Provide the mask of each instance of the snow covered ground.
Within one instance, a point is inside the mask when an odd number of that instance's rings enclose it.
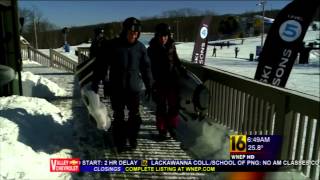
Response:
[[[73,118],[69,108],[60,108],[43,98],[51,99],[65,97],[71,94],[66,91],[66,87],[61,87],[50,80],[41,76],[35,75],[30,72],[22,72],[23,85],[25,96],[17,96],[1,97],[0,102],[0,179],[70,179],[72,175],[65,173],[50,173],[49,162],[50,158],[57,158],[72,157],[72,153],[71,149],[73,145],[71,121]],[[36,69],[43,66],[35,62],[25,61],[24,66],[34,67],[29,69]],[[49,67],[46,72],[50,72]]]
[[[4,97],[0,98],[0,168],[0,179],[70,179],[70,174],[64,173],[50,173],[49,160],[51,158],[64,158],[71,157],[70,145],[72,144],[72,140],[69,138],[70,126],[67,118],[61,115],[61,110],[44,99],[32,97],[16,96],[9,97]]]
[[[52,73],[50,69],[44,74],[38,70],[40,65],[26,60],[24,64],[33,73],[27,72],[22,73],[25,96],[0,97],[0,179],[72,179],[71,175],[66,173],[50,173],[49,168],[49,158],[75,157],[70,150],[75,146],[72,140],[72,121],[79,118],[80,114],[76,114],[71,111],[71,105],[68,98],[75,96],[73,89],[73,75],[62,73],[59,75]],[[252,78],[255,72],[257,62],[252,62],[248,61],[250,53],[254,53],[256,46],[260,44],[260,37],[246,38],[244,44],[240,46],[240,40],[232,40],[240,49],[238,58],[234,58],[234,46],[217,48],[217,57],[211,57],[213,47],[209,45],[207,56],[206,64],[221,69]],[[320,75],[319,64],[319,51],[314,51],[310,57],[310,64],[306,65],[295,65],[288,82],[287,87],[288,88],[317,96],[319,96],[319,79]],[[195,151],[200,150],[203,158],[210,156],[212,149],[217,150],[227,148],[228,141],[221,141],[221,139],[226,138],[227,132],[219,126],[210,127],[206,124],[192,124],[193,122],[189,122],[189,124],[181,124],[181,128],[193,127],[199,131],[194,133],[199,135],[194,146],[190,144],[190,150]],[[183,43],[176,46],[181,59],[190,60],[193,49],[193,43]],[[306,178],[299,173],[274,174],[271,179],[281,179],[285,177],[287,179],[302,179]],[[212,137],[218,139],[211,142],[210,148],[202,148],[201,143]],[[309,31],[306,37],[312,40],[319,37],[319,31]],[[64,54],[77,61],[74,53],[75,47],[71,47],[71,51]],[[216,157],[227,157],[226,151],[219,151],[224,153],[220,153],[213,155]],[[57,77],[62,75],[65,77],[64,82]],[[51,99],[55,99],[51,103],[44,98]],[[41,73],[49,78],[38,76]],[[80,46],[89,47],[88,43]],[[57,50],[63,52],[62,47]],[[48,50],[42,50],[43,52],[48,53]],[[29,95],[33,97],[26,97]]]

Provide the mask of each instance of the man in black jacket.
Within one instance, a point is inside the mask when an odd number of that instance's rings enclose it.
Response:
[[[114,112],[113,115],[114,119],[112,129],[114,141],[118,151],[123,151],[125,147],[127,138],[129,141],[131,148],[136,148],[137,144],[137,136],[140,128],[141,120],[139,111],[140,95],[143,86],[142,82],[143,80],[146,90],[146,94],[150,94],[152,83],[152,77],[150,64],[146,49],[142,43],[138,41],[141,29],[141,24],[139,20],[133,17],[131,17],[126,19],[123,23],[122,31],[120,37],[106,41],[102,48],[104,53],[98,53],[95,68],[92,86],[93,90],[97,92],[99,82],[108,72],[109,76],[109,84],[107,88],[109,88],[111,103]],[[125,106],[129,111],[129,115],[127,123],[124,119],[125,117],[124,112]]]

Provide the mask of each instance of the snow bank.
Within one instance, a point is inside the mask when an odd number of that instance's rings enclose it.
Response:
[[[65,90],[61,88],[55,83],[41,76],[32,74],[31,72],[23,72],[21,73],[23,88],[23,95],[32,97],[49,98],[53,98],[59,96],[66,96],[67,92]]]
[[[178,137],[182,142],[183,146],[199,159],[229,159],[229,137],[227,133],[228,132],[226,128],[221,126],[217,124],[213,124],[211,125],[205,120],[200,121],[196,120],[190,120],[186,121],[180,121],[178,128],[177,127],[178,133]]]
[[[44,99],[19,96],[12,96],[8,97],[0,97],[0,104],[0,165],[1,169],[0,174],[0,179],[71,179],[70,174],[64,173],[51,173],[49,165],[50,158],[58,158],[71,157],[71,146],[72,142],[71,127],[61,115],[60,110],[56,107],[48,102]]]
[[[35,61],[29,60],[23,60],[22,63],[24,65],[41,65],[41,64]]]
[[[34,97],[30,97],[20,96],[12,95],[14,96],[6,97],[1,97],[0,100],[0,105],[1,115],[5,115],[4,111],[7,111],[11,109],[22,109],[26,111],[26,113],[27,113],[33,116],[36,115],[48,115],[52,116],[53,120],[61,125],[64,121],[60,118],[63,117],[60,115],[61,113],[60,109],[48,102],[47,100],[39,98]]]

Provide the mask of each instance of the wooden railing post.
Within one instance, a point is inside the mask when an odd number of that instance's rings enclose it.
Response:
[[[284,109],[285,103],[285,99],[283,98],[278,98],[277,100],[275,112],[274,128],[273,134],[276,135],[281,135],[282,137],[282,141],[284,141],[283,133],[285,125],[285,120],[284,122],[285,116],[285,107]],[[282,157],[282,153],[281,151],[278,157],[281,159],[280,157]],[[284,149],[282,148],[281,148],[282,150]]]
[[[54,62],[52,61],[54,61],[53,56],[53,51],[50,47],[49,51],[50,57],[50,67],[53,67]]]
[[[27,47],[27,55],[30,62],[31,60],[31,52],[29,44]]]
[[[78,63],[81,63],[81,48],[78,48],[78,54],[77,52],[78,59]]]
[[[79,64],[85,61],[89,58],[89,48],[87,47],[78,47],[78,56],[77,54],[78,58],[78,62]]]
[[[279,101],[276,106],[276,115],[274,129],[274,134],[277,135],[281,135],[282,137],[282,144],[279,156],[279,160],[280,159],[286,160],[289,159],[290,145],[290,140],[293,123],[292,121],[293,117],[293,112],[290,112],[289,107],[288,105],[290,100],[289,97],[283,94],[279,99],[278,97]]]

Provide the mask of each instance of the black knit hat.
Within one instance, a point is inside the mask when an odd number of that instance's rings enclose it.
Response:
[[[170,36],[171,34],[171,29],[169,25],[165,23],[161,23],[157,25],[156,24],[155,31],[155,36],[166,36],[166,35]]]
[[[129,30],[137,32],[141,32],[141,23],[138,19],[133,17],[130,17],[126,19],[125,20],[122,25],[123,29],[123,31],[127,32]]]

